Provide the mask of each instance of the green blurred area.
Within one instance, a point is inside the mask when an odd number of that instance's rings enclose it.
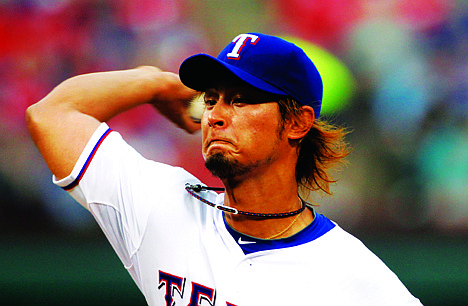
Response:
[[[53,237],[27,240],[3,239],[1,243],[0,264],[0,305],[146,305],[144,298],[110,246],[104,239],[93,239],[89,241]],[[443,237],[434,238],[408,237],[375,237],[367,239],[363,238],[363,242],[373,251],[396,273],[411,292],[427,306],[444,305],[466,305],[468,298],[468,240],[463,238]]]

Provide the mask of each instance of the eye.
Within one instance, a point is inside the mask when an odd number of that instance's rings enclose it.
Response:
[[[206,108],[210,107],[215,106],[217,102],[215,99],[209,98],[205,98],[204,104],[205,102],[205,107],[208,107]]]
[[[232,100],[232,104],[235,105],[240,106],[245,104],[248,102],[242,97],[236,97]]]

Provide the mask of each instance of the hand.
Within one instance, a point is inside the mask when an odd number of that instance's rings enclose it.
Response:
[[[179,77],[177,74],[169,72],[161,72],[160,72],[164,79],[164,83],[166,86],[164,91],[153,99],[150,103],[152,105],[163,115],[179,127],[192,134],[200,129],[201,125],[192,120],[188,112],[188,107],[191,101],[197,94],[197,92],[187,87],[181,82]]]

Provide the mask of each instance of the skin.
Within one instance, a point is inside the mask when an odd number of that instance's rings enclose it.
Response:
[[[45,97],[37,103],[29,107],[26,112],[26,121],[32,138],[41,153],[52,173],[59,179],[63,178],[69,175],[88,141],[101,122],[106,122],[120,113],[143,104],[151,104],[161,113],[187,132],[192,133],[200,129],[200,125],[193,122],[186,111],[188,101],[197,93],[184,86],[177,75],[169,72],[164,72],[155,67],[143,66],[135,69],[87,74],[70,78],[59,85]]]
[[[297,157],[296,153],[298,142],[309,130],[314,120],[313,109],[305,106],[301,116],[285,123],[281,135],[279,131],[281,126],[278,108],[272,96],[232,79],[226,79],[207,92],[206,108],[200,125],[191,121],[187,108],[190,100],[195,96],[196,92],[184,86],[177,75],[154,67],[144,66],[135,69],[88,74],[71,78],[58,86],[42,100],[27,109],[26,118],[30,134],[53,174],[59,179],[69,175],[88,141],[101,122],[107,121],[120,113],[143,104],[150,104],[179,127],[192,134],[201,128],[203,137],[202,152],[207,159],[217,152],[249,169],[245,174],[222,179],[226,189],[225,204],[242,210],[266,213],[292,212],[300,207],[294,173]],[[226,214],[227,222],[235,229],[248,235],[264,238],[274,235],[287,228],[295,217],[276,219],[258,219]],[[312,214],[307,208],[290,229],[277,238],[286,237],[298,232],[312,221]]]
[[[231,185],[253,175],[258,168],[266,168],[276,159],[279,152],[265,149],[279,145],[278,133],[279,119],[277,115],[277,106],[272,97],[261,103],[257,102],[263,96],[250,88],[245,88],[240,86],[230,87],[224,85],[207,91],[205,95],[206,107],[202,128],[203,134],[202,150],[204,158],[208,159],[215,154],[221,154],[230,160],[235,160],[246,168],[248,173],[239,177],[234,177],[226,181]]]
[[[205,159],[209,159],[213,154],[221,154],[230,160],[235,160],[241,165],[248,169],[244,174],[232,177],[221,178],[226,190],[225,205],[252,212],[273,213],[288,212],[300,208],[301,204],[297,195],[297,185],[295,179],[295,165],[297,161],[297,150],[298,140],[305,136],[314,121],[314,114],[311,108],[305,107],[302,118],[287,121],[282,128],[278,105],[275,96],[233,79],[229,79],[204,93],[206,108],[202,118],[202,151]],[[256,237],[265,238],[276,234],[288,226],[296,216],[280,219],[263,219],[227,214],[226,219],[230,226],[241,232]],[[299,231],[309,224],[313,218],[310,210],[305,210],[299,217],[292,228],[279,237],[287,237]]]

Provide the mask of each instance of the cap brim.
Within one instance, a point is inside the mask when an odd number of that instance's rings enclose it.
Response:
[[[207,54],[197,54],[186,59],[181,65],[179,71],[179,75],[182,83],[188,87],[198,91],[204,91],[219,82],[221,76],[226,72],[230,73],[252,86],[261,90],[274,94],[283,95],[287,96],[287,93],[268,83],[259,78],[236,67]]]

